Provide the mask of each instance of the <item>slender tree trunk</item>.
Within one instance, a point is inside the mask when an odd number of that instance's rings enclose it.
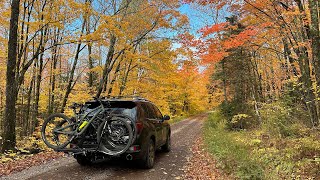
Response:
[[[290,49],[286,38],[283,38],[284,50],[284,54],[287,61],[289,73],[288,71],[288,77],[286,78],[290,78],[290,74],[292,73],[294,77],[297,77],[298,76],[298,72],[296,68],[293,63],[294,63],[294,60],[291,55],[292,54]]]
[[[53,51],[52,62],[51,66],[50,79],[51,89],[49,91],[49,99],[48,114],[49,114],[53,113],[55,104],[55,95],[56,77],[56,73],[58,58],[57,54],[58,52],[58,47],[55,47]]]
[[[2,89],[0,87],[0,134],[2,134],[3,128],[3,106],[4,108],[3,103],[4,94]],[[0,143],[1,144],[2,144],[1,140]]]
[[[39,111],[39,107],[40,93],[41,81],[43,69],[43,54],[41,54],[39,58],[38,66],[38,70],[36,78],[35,90],[34,109],[32,115],[32,121],[31,131],[32,133],[37,125],[38,127],[38,119],[37,119]],[[42,47],[43,49],[45,48],[43,47]]]
[[[51,86],[51,90],[50,105],[49,113],[53,113],[53,108],[55,105],[55,89],[56,81],[56,77],[55,72],[56,74],[57,59],[58,58],[54,57],[52,71],[53,71],[52,75]]]
[[[62,112],[63,114],[70,92],[71,94],[72,87],[74,86],[73,84],[77,82],[74,82],[74,75],[78,60],[79,59],[79,55],[81,51],[84,48],[81,48],[81,43],[79,43],[77,47],[76,53],[72,67],[70,73],[70,75],[67,87],[66,92],[64,96],[63,101],[62,103],[60,112]]]
[[[53,67],[53,63],[51,63],[50,66],[50,70],[49,77],[50,75],[49,82],[49,87],[51,84],[51,88],[49,88],[48,93],[48,99],[49,97],[48,102],[48,109],[47,113],[50,114],[51,114],[53,110],[52,111],[53,107],[52,102],[53,101],[52,98],[52,83]]]
[[[33,87],[35,79],[35,75],[34,74],[30,83],[27,95],[27,102],[26,109],[27,107],[25,115],[23,118],[24,119],[23,126],[23,131],[22,135],[24,136],[28,135],[29,131],[29,124],[31,104],[32,95]]]
[[[114,76],[110,84],[110,86],[108,92],[108,97],[110,97],[113,90],[113,86],[117,78],[116,79],[117,75],[117,74],[120,70],[121,63],[119,63],[116,68],[115,73],[114,71]]]
[[[62,103],[60,112],[62,112],[63,113],[70,93],[71,93],[72,88],[76,82],[74,82],[74,75],[75,71],[78,61],[80,53],[85,47],[86,45],[85,46],[81,48],[82,43],[80,41],[77,46],[76,52],[73,64],[71,69],[67,87]],[[83,33],[85,28],[86,22],[86,20],[84,20],[82,26],[81,34]],[[80,35],[80,39],[81,37],[83,35]]]
[[[318,87],[320,84],[320,26],[319,28],[320,20],[320,1],[318,0],[309,0],[309,9],[311,17],[310,30],[310,35],[309,39],[311,40],[312,56],[315,72],[317,84]],[[320,122],[320,119],[317,119],[317,121],[315,123],[316,126],[319,126]],[[319,110],[319,106],[317,103],[317,110]],[[317,96],[319,96],[319,93],[317,93]]]
[[[17,89],[15,75],[16,68],[17,50],[18,27],[19,13],[20,0],[12,0],[11,10],[10,27],[8,47],[8,57],[6,77],[6,101],[4,121],[3,142],[1,151],[3,151],[15,148],[16,140],[15,125],[16,127],[16,99]]]
[[[311,17],[310,30],[310,37],[312,45],[312,54],[314,62],[317,64],[317,74],[320,80],[320,26],[320,2],[319,0],[309,0],[309,8]]]
[[[105,87],[106,83],[108,80],[108,75],[110,71],[110,67],[109,67],[113,58],[114,52],[115,50],[116,38],[113,34],[110,39],[109,51],[108,52],[102,77],[100,80],[100,82],[97,91],[96,97],[100,97],[100,96],[102,92]]]
[[[87,43],[88,49],[88,64],[89,68],[88,79],[88,86],[91,87],[92,87],[95,80],[94,77],[94,72],[92,72],[92,70],[94,67],[92,55],[92,43],[90,42]],[[87,35],[90,34],[90,16],[88,16],[87,24],[86,27],[86,31]]]
[[[223,63],[225,63],[223,59],[221,63],[222,67],[223,79],[223,86],[224,100],[226,102],[228,102],[227,95],[227,88],[226,79],[225,68],[225,64]]]
[[[120,97],[124,91],[126,87],[127,82],[130,71],[131,71],[132,59],[131,59],[129,63],[128,68],[125,73],[125,74],[121,83],[119,95]]]
[[[94,78],[93,72],[94,73],[93,71],[92,73],[93,65],[93,58],[91,57],[92,53],[92,46],[89,42],[88,44],[88,63],[89,67],[88,80],[88,86],[91,87],[93,86]]]
[[[304,86],[304,101],[308,110],[310,114],[310,119],[312,127],[313,126],[317,126],[318,124],[318,118],[316,102],[315,103],[316,99],[315,93],[313,90],[312,84],[312,80],[310,74],[310,66],[308,57],[306,52],[301,52],[300,51],[301,55],[299,59],[299,64],[301,71],[302,74],[300,78],[300,81],[303,82]]]

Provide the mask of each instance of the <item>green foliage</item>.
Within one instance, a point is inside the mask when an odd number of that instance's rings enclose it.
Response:
[[[232,127],[240,129],[246,129],[246,127],[249,127],[252,122],[252,120],[251,122],[252,117],[246,114],[238,114],[234,116],[233,116],[230,123],[232,126]]]
[[[279,101],[277,102],[266,104],[267,103],[262,104],[261,108],[260,109],[260,113],[262,118],[262,122],[261,126],[264,131],[274,136],[283,137],[294,136],[298,136],[302,134],[305,129],[305,125],[301,124],[304,122],[297,118],[307,118],[307,116],[306,115],[302,115],[302,110],[296,107],[292,108],[292,106],[288,106],[285,102]]]
[[[210,153],[214,154],[220,164],[219,163],[220,168],[224,169],[227,173],[235,175],[239,179],[264,179],[263,169],[259,162],[253,159],[250,159],[250,149],[242,142],[237,139],[237,134],[243,134],[243,132],[235,132],[226,130],[226,119],[217,111],[213,112],[215,113],[210,114],[208,120],[205,125],[205,130],[204,135],[206,144],[208,149]]]
[[[253,111],[251,105],[244,103],[239,103],[238,101],[234,100],[235,101],[227,102],[223,102],[220,106],[220,110],[223,116],[226,117],[227,123],[227,128],[232,129],[238,129],[236,130],[243,129],[247,129],[252,127],[257,124],[257,122]]]
[[[269,116],[272,120],[268,121],[269,127],[263,124],[261,128],[252,129],[248,131],[230,131],[227,127],[228,122],[218,110],[210,114],[205,126],[204,138],[209,152],[213,154],[217,159],[221,168],[240,179],[308,179],[312,178],[316,179],[320,177],[320,140],[319,132],[316,130],[309,129],[301,124],[296,120],[288,120],[290,113],[288,113],[286,108],[280,108],[274,104],[268,108],[265,104],[262,110],[270,112],[267,114],[261,113],[264,122]],[[270,125],[278,120],[296,123],[286,123],[286,130],[281,129],[281,125],[278,124]],[[247,117],[242,114],[237,117]],[[271,133],[280,133],[275,135]]]
[[[285,126],[289,123],[290,119],[289,120],[290,109],[287,108],[280,104],[277,104],[273,103],[271,104],[264,104],[261,109],[260,112],[263,119],[262,126],[263,129],[273,135],[281,137],[282,136],[288,136],[290,135],[290,131]]]

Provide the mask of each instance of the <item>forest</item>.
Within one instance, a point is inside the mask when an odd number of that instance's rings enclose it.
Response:
[[[2,152],[19,149],[36,144],[43,149],[39,137],[39,127],[47,116],[56,112],[63,112],[72,116],[72,111],[67,107],[74,102],[83,103],[95,97],[132,96],[140,96],[149,99],[159,106],[163,114],[169,114],[175,119],[209,111],[209,117],[204,126],[204,139],[208,150],[217,160],[224,171],[238,179],[289,179],[294,177],[305,178],[320,178],[320,5],[320,0],[151,0],[0,0],[0,77],[0,140]]]
[[[178,116],[203,110],[208,106],[199,104],[207,97],[205,86],[205,76],[198,72],[196,63],[189,59],[185,61],[178,56],[187,57],[191,55],[182,49],[172,47],[174,36],[185,28],[188,18],[178,12],[179,1],[133,1],[129,0],[119,1],[39,1],[16,1],[21,13],[15,12],[17,22],[16,33],[9,31],[10,13],[10,2],[2,1],[1,8],[1,29],[1,73],[2,78],[1,83],[1,124],[4,142],[2,149],[11,149],[15,147],[15,137],[21,137],[30,136],[40,124],[38,123],[50,113],[68,111],[67,107],[73,102],[83,103],[93,97],[124,96],[128,95],[145,97],[156,102],[167,113]],[[8,39],[13,40],[12,34],[16,37],[16,42],[10,42],[16,44],[16,50],[8,48]],[[172,37],[166,35],[169,31]]]

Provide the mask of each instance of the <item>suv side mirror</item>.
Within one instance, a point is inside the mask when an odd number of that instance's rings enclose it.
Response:
[[[170,116],[168,115],[164,115],[163,118],[164,122],[166,120],[170,120]]]

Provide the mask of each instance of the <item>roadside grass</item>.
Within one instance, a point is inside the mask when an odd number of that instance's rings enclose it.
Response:
[[[242,138],[244,136],[243,132],[230,132],[226,129],[225,124],[225,120],[217,110],[209,115],[208,119],[205,124],[204,136],[204,140],[207,148],[210,153],[213,154],[218,163],[217,167],[222,169],[228,174],[236,177],[242,179],[264,179],[263,167],[262,169],[261,164],[251,157],[250,150],[247,146],[237,139]]]
[[[285,137],[276,137],[272,135],[265,137],[266,132],[258,128],[250,130],[233,131],[226,128],[226,120],[218,110],[210,114],[204,126],[204,141],[207,149],[217,161],[217,167],[222,169],[226,173],[237,179],[320,179],[320,143],[319,138],[320,136],[318,131],[308,131],[305,135]]]

